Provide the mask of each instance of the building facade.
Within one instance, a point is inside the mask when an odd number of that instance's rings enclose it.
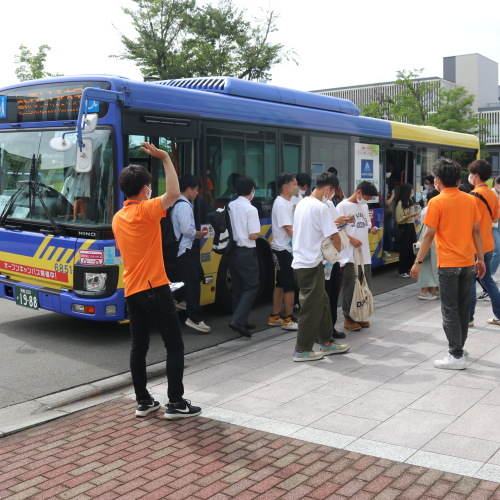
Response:
[[[498,68],[498,63],[478,54],[469,54],[443,58],[443,77],[418,78],[413,80],[415,85],[420,85],[425,82],[434,83],[449,90],[462,86],[466,88],[469,94],[474,94],[473,112],[478,113],[481,119],[488,119],[487,127],[488,135],[480,138],[486,142],[490,161],[495,175],[499,175],[500,171],[499,159],[500,155],[500,92]],[[318,90],[312,92],[350,100],[359,107],[376,101],[382,104],[387,97],[393,98],[403,90],[403,86],[397,85],[393,82],[383,82],[385,83],[370,84]],[[428,101],[427,106],[431,112],[435,110],[437,99],[437,90],[427,96]]]

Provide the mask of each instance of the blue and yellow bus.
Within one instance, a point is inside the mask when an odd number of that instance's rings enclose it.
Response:
[[[202,186],[195,207],[196,223],[206,236],[200,243],[200,257],[205,276],[202,285],[201,305],[215,303],[231,307],[231,280],[225,260],[212,252],[212,229],[207,223],[207,213],[225,204],[233,194],[233,181],[240,175],[251,175],[258,185],[254,202],[261,218],[261,235],[257,242],[261,286],[259,297],[274,286],[274,270],[269,244],[272,238],[271,213],[277,173],[284,171],[309,173],[314,178],[320,172],[335,166],[344,193],[351,193],[357,181],[356,158],[361,150],[375,158],[370,174],[384,196],[384,164],[393,164],[395,183],[412,182],[418,199],[424,180],[436,158],[458,156],[465,164],[478,156],[479,142],[474,136],[362,117],[351,101],[226,77],[141,82],[104,74],[41,79],[0,89],[0,297],[34,309],[44,309],[83,318],[104,321],[127,321],[122,278],[123,264],[111,230],[112,216],[125,202],[116,182],[123,166],[133,163],[144,165],[153,174],[153,197],[165,191],[164,172],[157,159],[145,156],[139,145],[146,140],[168,151],[179,175],[190,173],[199,177]],[[397,253],[385,258],[382,251],[383,232],[370,236],[373,267],[397,260]],[[384,209],[372,204],[373,223],[383,228]],[[81,118],[84,110],[92,124],[82,131]]]

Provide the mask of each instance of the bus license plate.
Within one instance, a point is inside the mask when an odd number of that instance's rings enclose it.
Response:
[[[39,310],[38,291],[33,289],[16,286],[16,304],[25,307],[36,310]]]

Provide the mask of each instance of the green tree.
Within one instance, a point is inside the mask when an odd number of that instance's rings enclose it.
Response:
[[[369,104],[360,106],[360,112],[362,116],[372,117],[374,118],[392,120],[393,118],[391,114],[391,106],[395,102],[389,96],[379,93],[375,97]]]
[[[183,43],[189,32],[188,30],[192,22],[196,4],[195,0],[131,0],[137,5],[137,9],[121,8],[125,13],[130,16],[138,38],[132,39],[120,33],[121,41],[124,46],[124,52],[119,55],[111,56],[118,59],[134,61],[139,68],[144,77],[154,77],[162,79],[172,79],[186,76],[186,55],[183,51]]]
[[[432,111],[433,101],[439,92],[440,87],[438,82],[413,81],[420,77],[424,69],[418,69],[397,71],[395,84],[402,86],[402,90],[394,97],[394,103],[391,107],[391,111],[396,121],[405,122],[418,125],[426,125],[428,114]]]
[[[58,73],[54,74],[45,71],[45,62],[47,57],[47,53],[52,49],[47,45],[41,45],[38,49],[38,53],[34,55],[31,52],[26,46],[20,45],[19,49],[21,53],[15,56],[15,62],[19,67],[14,71],[21,82],[43,78],[49,76],[64,76]]]
[[[251,22],[245,19],[245,10],[240,10],[234,5],[233,0],[220,0],[216,7],[209,4],[197,8],[194,0],[133,0],[137,6],[136,10],[122,8],[132,19],[132,23],[138,35],[135,40],[121,34],[121,40],[125,48],[124,52],[116,57],[122,59],[134,60],[144,76],[165,79],[202,76],[231,76],[253,80],[261,78],[271,79],[270,69],[285,60],[292,60],[296,63],[296,52],[292,49],[286,50],[283,44],[269,42],[270,35],[278,30],[277,23],[279,16],[275,11],[269,10],[263,19],[253,18]]]

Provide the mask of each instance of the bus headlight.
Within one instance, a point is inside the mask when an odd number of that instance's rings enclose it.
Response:
[[[99,292],[105,290],[106,287],[107,273],[84,273],[84,283],[83,283],[85,291],[90,291]]]

